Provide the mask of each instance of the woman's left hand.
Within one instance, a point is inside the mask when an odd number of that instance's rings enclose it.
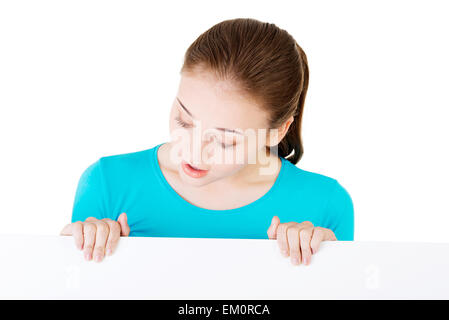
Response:
[[[280,223],[279,217],[274,216],[267,232],[269,239],[277,239],[278,244],[282,254],[286,257],[290,255],[292,263],[297,265],[301,263],[301,259],[306,266],[310,263],[311,255],[317,253],[321,241],[333,241],[338,240],[332,230],[320,227],[315,227],[310,221],[306,221],[299,223],[296,222]]]

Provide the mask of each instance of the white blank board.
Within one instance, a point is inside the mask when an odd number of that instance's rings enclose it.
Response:
[[[292,265],[289,258],[283,257],[279,252],[276,240],[250,239],[220,239],[145,237],[121,238],[117,251],[99,263],[84,260],[82,252],[76,249],[72,237],[48,236],[0,235],[0,299],[7,299],[449,299],[449,243],[375,242],[327,241],[322,243],[318,252],[314,254],[310,265]]]

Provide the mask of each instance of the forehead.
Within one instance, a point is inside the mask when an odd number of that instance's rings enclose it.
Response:
[[[206,73],[199,73],[197,74],[182,74],[178,90],[177,96],[182,103],[192,114],[195,120],[201,121],[203,126],[219,127],[244,130],[248,128],[267,128],[267,115],[252,98],[240,91],[237,86],[230,81],[222,80],[217,80],[213,75]],[[176,99],[176,104],[179,105]]]

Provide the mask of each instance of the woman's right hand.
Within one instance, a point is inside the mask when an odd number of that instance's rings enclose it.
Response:
[[[61,232],[60,235],[70,236],[74,237],[76,247],[80,250],[84,250],[84,256],[86,260],[94,259],[95,262],[101,262],[105,255],[111,255],[117,247],[120,236],[129,236],[130,230],[129,226],[128,226],[126,213],[122,213],[116,221],[107,218],[99,220],[93,217],[89,217],[83,222],[79,221],[66,225]]]

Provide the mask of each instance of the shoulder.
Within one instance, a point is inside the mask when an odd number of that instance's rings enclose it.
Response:
[[[118,154],[106,156],[103,156],[98,159],[98,164],[101,168],[106,170],[119,168],[122,169],[131,168],[135,168],[136,166],[147,165],[151,159],[150,160],[150,156],[151,152],[154,148],[153,148],[127,153]]]
[[[315,219],[319,225],[333,230],[338,240],[352,240],[354,237],[354,207],[352,199],[346,187],[337,179],[320,173],[305,170],[285,160],[285,175],[283,178],[283,184],[289,189],[286,191],[291,199],[299,199],[302,204],[307,203],[307,212],[314,212],[320,217]],[[304,204],[300,209],[306,208]]]
[[[334,190],[339,185],[338,181],[334,178],[321,173],[305,170],[296,165],[293,164],[287,160],[283,159],[284,170],[283,171],[282,183],[287,187],[292,190],[298,191],[302,193],[306,192],[309,194],[313,194],[317,196],[323,196],[328,197]]]
[[[126,153],[117,154],[100,157],[93,165],[105,176],[112,177],[127,178],[141,175],[143,171],[146,172],[153,166],[154,152],[158,145],[147,149]]]
[[[338,179],[321,173],[305,170],[295,165],[284,159],[285,168],[284,169],[281,185],[283,186],[283,191],[290,197],[295,197],[312,204],[317,208],[324,210],[334,207],[344,207],[348,208],[352,206],[352,199],[347,189],[342,185]]]
[[[75,197],[72,216],[72,221],[84,221],[87,217],[108,218],[115,220],[123,209],[131,207],[130,202],[143,197],[138,193],[143,190],[148,190],[146,183],[151,180],[152,152],[155,147],[139,151],[106,156],[102,156],[88,166],[81,175]]]
[[[91,163],[83,173],[84,181],[90,178],[99,180],[107,189],[126,187],[126,185],[139,182],[140,183],[147,174],[152,172],[153,158],[152,158],[155,147],[147,149],[133,152],[109,155],[98,158],[95,162]]]

